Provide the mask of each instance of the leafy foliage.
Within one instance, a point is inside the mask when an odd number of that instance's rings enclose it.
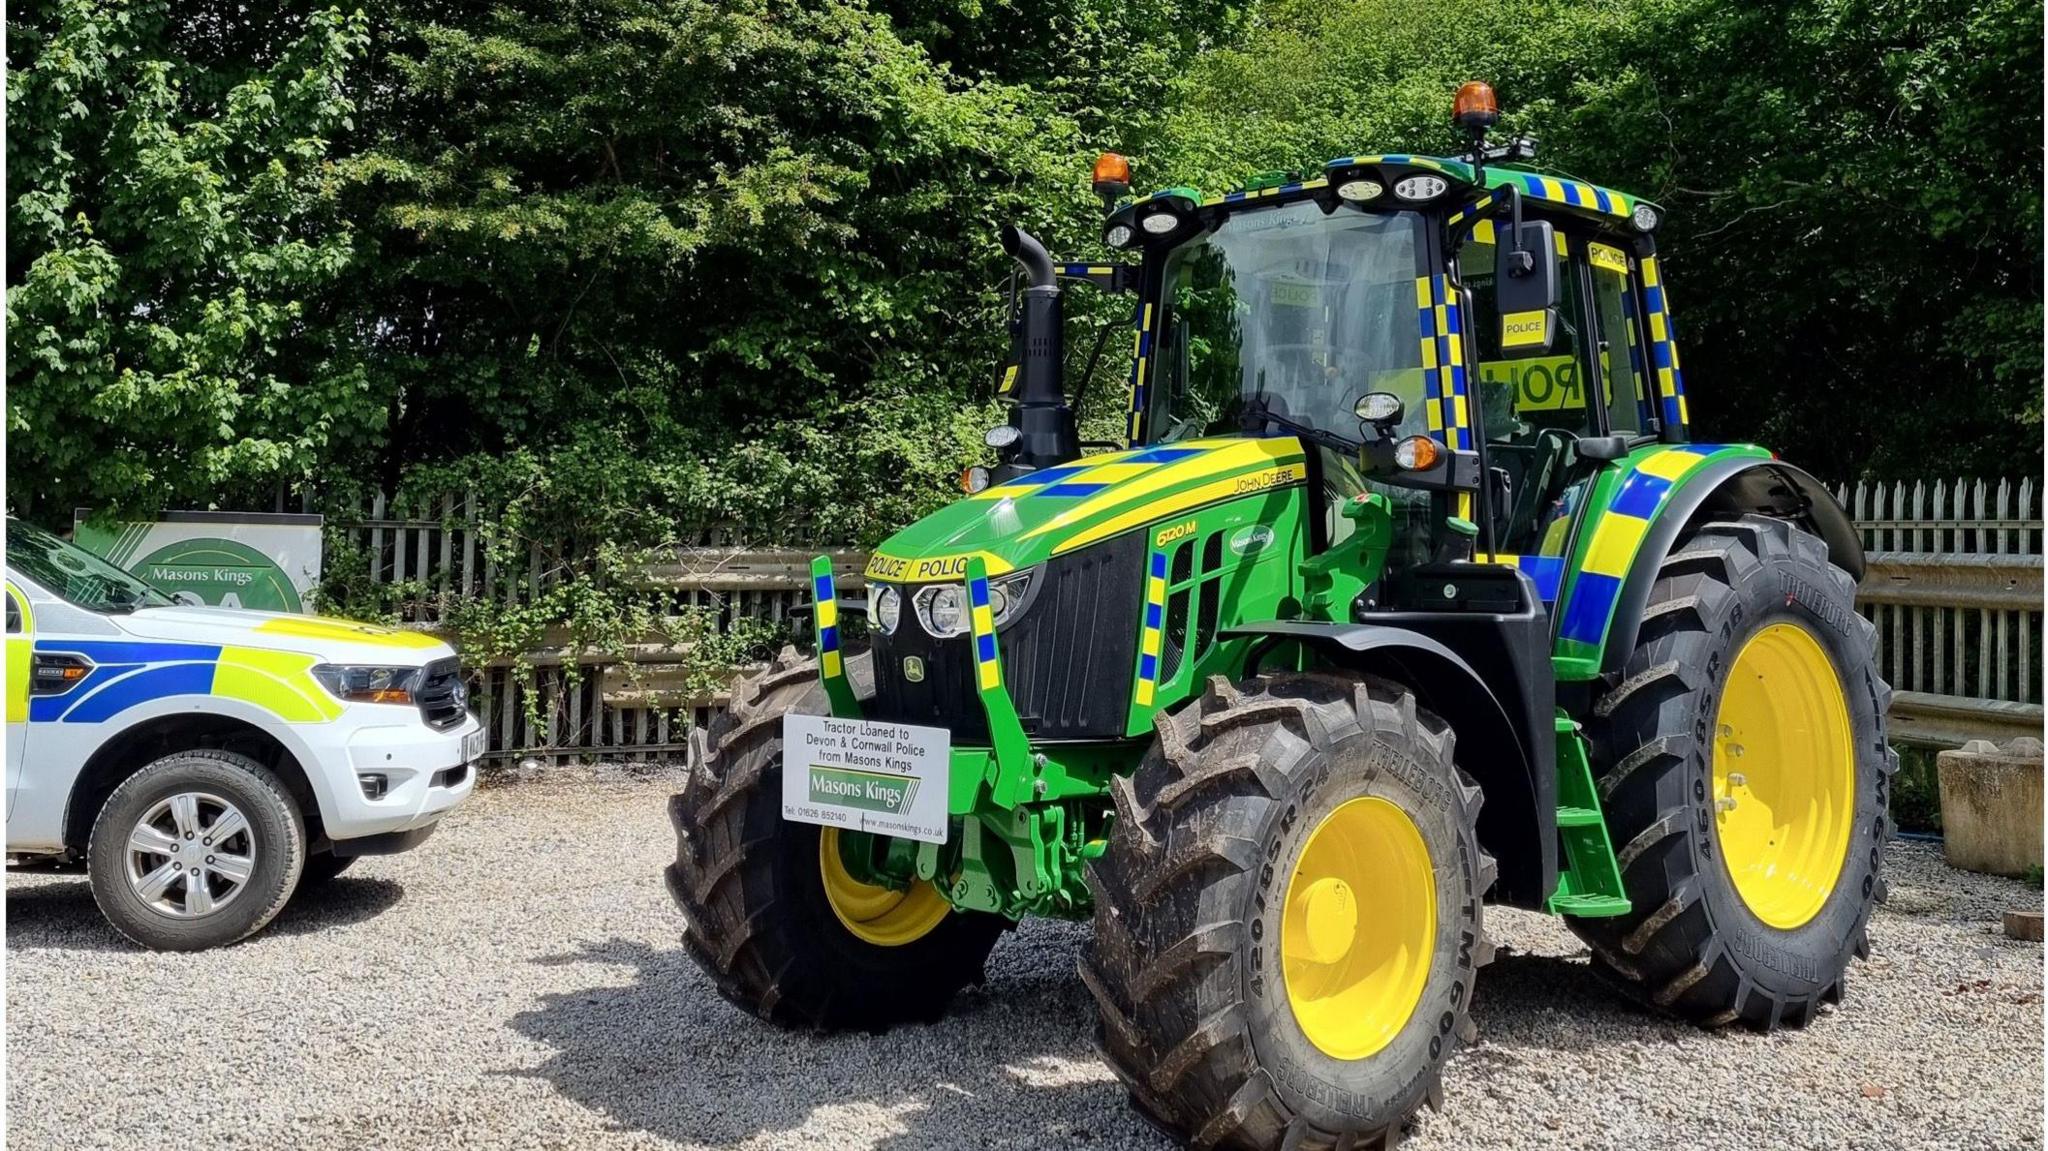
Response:
[[[10,22],[9,132],[8,409],[12,507],[61,517],[76,503],[148,511],[172,501],[201,502],[285,475],[306,474],[374,431],[379,421],[345,333],[322,323],[307,298],[334,284],[353,257],[348,223],[331,217],[321,191],[333,138],[352,123],[343,72],[367,44],[364,19],[321,10],[231,60],[186,51],[193,14],[166,3],[119,4],[64,0],[41,10],[36,25]]]
[[[1318,167],[1326,158],[1367,148],[1440,152],[1460,147],[1444,118],[1447,95],[1461,79],[1488,77],[1507,112],[1502,129],[1537,136],[1541,165],[1645,195],[1669,209],[1659,246],[1675,298],[1696,438],[1761,442],[1829,478],[1921,476],[1936,444],[1942,469],[2021,475],[2041,468],[2041,212],[2038,6],[2011,0],[1820,0],[1794,5],[1729,5],[1707,0],[1558,0],[1461,8],[1456,22],[1422,0],[1265,5],[1266,21],[1242,43],[1196,61],[1155,158],[1170,178],[1216,186],[1255,168]]]
[[[46,0],[10,14],[8,332],[10,510],[59,521],[78,503],[144,514],[166,505],[265,502],[280,483],[343,507],[363,488],[476,492],[509,568],[538,553],[548,596],[463,617],[473,644],[506,651],[566,622],[584,642],[618,645],[645,625],[619,574],[653,550],[724,524],[755,540],[867,543],[943,500],[995,414],[992,371],[1004,344],[998,224],[1017,221],[1064,255],[1100,255],[1086,160],[1103,146],[1134,154],[1142,184],[1224,187],[1259,169],[1307,169],[1359,149],[1456,150],[1444,107],[1459,80],[1490,78],[1515,130],[1540,137],[1544,164],[1657,199],[1700,439],[1757,439],[1830,478],[1919,474],[1936,444],[1942,473],[2038,470],[2042,410],[2038,7],[2015,0],[1812,0],[1792,5],[1728,5],[1709,0],[1539,0],[1449,8],[1423,0],[433,0],[378,0],[367,12],[159,0]],[[1070,355],[1078,368],[1098,323],[1114,324],[1083,415],[1091,438],[1121,433],[1122,304],[1073,292]],[[335,564],[334,598],[386,610],[395,591],[373,591]]]

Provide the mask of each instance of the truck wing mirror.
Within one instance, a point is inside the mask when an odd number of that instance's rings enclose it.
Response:
[[[1558,328],[1559,283],[1553,225],[1546,221],[1523,222],[1518,229],[1505,225],[1499,227],[1500,239],[1496,246],[1495,292],[1500,325],[1497,345],[1502,359],[1517,359],[1550,355]]]

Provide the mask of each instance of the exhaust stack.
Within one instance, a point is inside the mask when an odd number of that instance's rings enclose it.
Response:
[[[1075,416],[1068,406],[1063,387],[1063,304],[1052,261],[1041,242],[1012,224],[1003,226],[1000,236],[1004,251],[1021,265],[1026,279],[1019,322],[1021,350],[1018,372],[1016,425],[1021,433],[1010,462],[1020,468],[1045,468],[1072,461],[1080,456]]]

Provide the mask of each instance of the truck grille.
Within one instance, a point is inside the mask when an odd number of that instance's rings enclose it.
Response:
[[[459,659],[450,657],[430,662],[423,670],[421,681],[414,694],[423,718],[428,725],[438,730],[446,730],[460,725],[467,715],[467,687],[463,680]]]
[[[1026,733],[1040,741],[1121,738],[1126,725],[1137,650],[1144,534],[1133,531],[1096,546],[1048,561],[1019,616],[997,631],[1004,676]],[[907,602],[895,635],[873,634],[876,684],[872,718],[950,728],[957,742],[971,743],[988,739],[986,719],[977,695],[970,637],[936,640],[924,631]],[[904,659],[915,656],[924,663],[924,680],[912,683],[903,674]]]

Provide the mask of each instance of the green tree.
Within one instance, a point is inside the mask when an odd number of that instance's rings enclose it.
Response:
[[[351,232],[324,194],[331,139],[351,124],[346,75],[365,45],[365,21],[329,9],[291,20],[251,21],[228,37],[219,30],[226,13],[111,0],[64,0],[9,15],[8,390],[10,505],[20,512],[62,517],[76,504],[145,514],[174,501],[200,503],[311,475],[343,445],[367,435],[378,422],[347,335],[317,321],[307,299],[335,281],[351,260]]]
[[[1823,0],[1801,4],[1731,5],[1711,0],[1555,0],[1446,9],[1423,0],[1328,4],[1284,2],[1264,4],[1254,33],[1193,63],[1154,156],[1164,178],[1217,187],[1260,168],[1315,169],[1329,157],[1364,150],[1442,152],[1461,146],[1448,124],[1449,96],[1462,79],[1487,78],[1501,95],[1505,130],[1540,139],[1539,165],[1646,195],[1669,209],[1659,241],[1676,305],[1696,439],[1761,441],[1826,477],[2029,473],[2040,469],[2042,375],[2040,105],[2041,62],[2038,5],[2012,0]]]

